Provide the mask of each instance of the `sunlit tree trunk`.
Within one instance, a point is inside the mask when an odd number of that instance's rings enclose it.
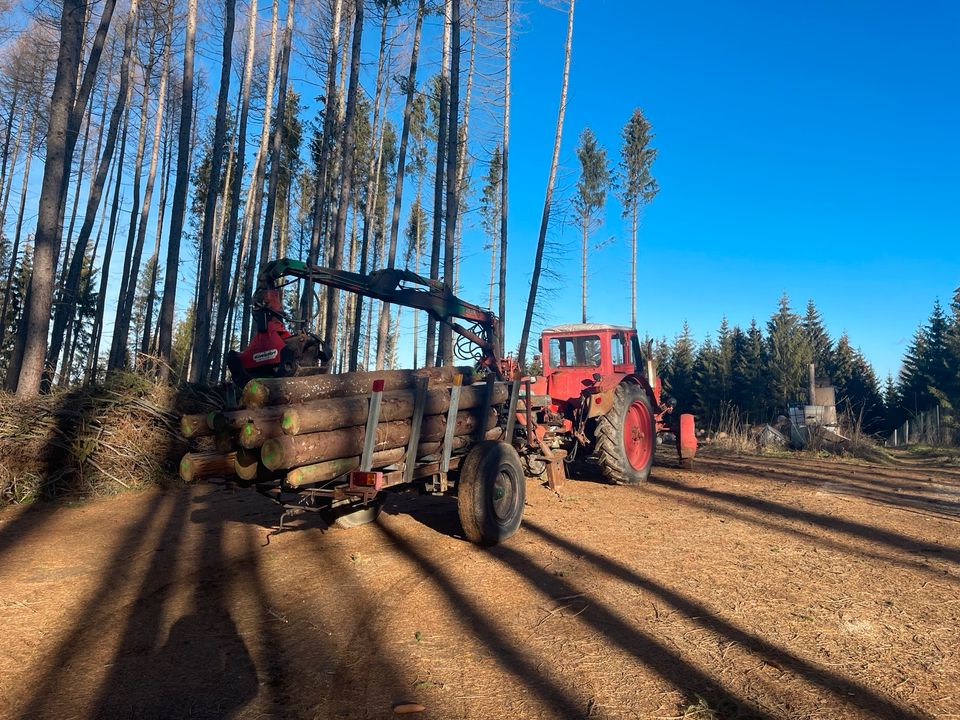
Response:
[[[189,377],[191,382],[203,383],[207,380],[210,369],[209,357],[210,345],[210,324],[213,305],[214,274],[217,268],[213,252],[213,228],[219,191],[232,62],[232,50],[235,16],[235,0],[225,0],[225,15],[220,83],[211,156],[210,171],[200,244],[200,257],[198,303],[195,318],[195,334],[192,351],[191,369]]]
[[[176,177],[172,202],[170,227],[165,268],[164,288],[159,320],[158,353],[161,359],[160,375],[163,380],[169,379],[174,313],[177,283],[179,278],[179,258],[190,171],[191,135],[194,99],[194,58],[197,8],[197,0],[188,0],[182,81],[181,113],[179,122]]]
[[[459,116],[459,63],[461,51],[460,44],[460,0],[448,0],[450,4],[451,46],[450,58],[449,105],[447,134],[446,173],[446,208],[444,247],[444,287],[452,293],[453,287],[456,231],[459,208],[458,161],[459,157],[458,146],[460,139],[458,126]],[[452,327],[443,323],[440,327],[440,340],[438,350],[438,364],[452,365],[453,356]]]
[[[246,345],[250,335],[250,324],[257,258],[256,240],[259,236],[266,157],[269,143],[276,64],[279,5],[278,0],[272,2],[271,39],[268,60],[265,97],[264,118],[256,159],[246,200],[249,215],[245,227],[243,244],[247,249],[247,264],[245,270],[241,330],[241,345]]]
[[[449,66],[451,19],[451,0],[444,0],[444,29],[441,61],[438,130],[436,150],[436,169],[434,181],[434,199],[432,240],[430,260],[430,279],[439,280],[443,214],[445,157],[447,146],[450,77]],[[428,317],[426,345],[425,365],[429,367],[435,365],[436,349],[437,322]]]
[[[572,44],[575,0],[569,0],[568,23],[560,100],[551,164],[548,178],[531,283],[518,352],[517,361],[522,368],[525,363],[529,335],[536,303],[552,200],[562,137],[563,123],[565,114]]]
[[[387,261],[387,266],[392,269],[395,265],[398,241],[407,150],[410,128],[410,119],[416,87],[416,79],[425,4],[424,0],[419,0],[417,10],[410,64],[405,86],[406,98],[404,107],[403,120],[399,147]],[[387,342],[390,307],[381,302],[377,336],[376,369],[383,369],[385,360],[385,350]]]
[[[508,171],[511,83],[512,0],[505,0],[505,41],[504,102],[501,168],[501,210],[499,288],[498,313],[500,324],[498,343],[500,353],[505,353],[506,299],[508,228]]]
[[[338,270],[343,264],[343,253],[346,234],[346,223],[352,195],[353,163],[355,136],[353,120],[356,108],[359,85],[359,74],[364,11],[363,2],[357,2],[355,9],[350,75],[344,119],[344,135],[342,159],[342,175],[337,210],[335,231],[332,243],[332,249],[330,266]],[[337,336],[340,295],[339,290],[332,290],[328,295],[324,341],[332,356],[336,356],[338,340]]]

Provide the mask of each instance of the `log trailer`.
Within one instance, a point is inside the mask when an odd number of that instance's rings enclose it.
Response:
[[[498,348],[499,320],[492,312],[459,299],[444,284],[405,270],[388,269],[362,274],[282,259],[268,264],[261,272],[254,304],[255,335],[244,351],[227,353],[227,365],[242,396],[220,412],[182,417],[181,432],[189,439],[209,437],[214,449],[185,454],[180,473],[186,481],[223,475],[256,489],[282,506],[285,513],[318,512],[339,527],[353,527],[376,519],[387,492],[412,487],[424,493],[456,495],[463,532],[473,542],[492,546],[512,536],[520,526],[525,498],[525,476],[539,478],[555,491],[571,473],[591,468],[613,484],[638,484],[649,478],[659,434],[673,434],[681,465],[690,465],[697,449],[693,415],[676,413],[674,401],[665,398],[652,361],[643,359],[636,329],[598,324],[561,325],[543,330],[540,340],[541,373],[527,377]],[[319,338],[303,330],[291,333],[286,329],[280,298],[281,287],[298,280],[425,312],[455,332],[454,352],[467,366],[329,374],[329,352]]]

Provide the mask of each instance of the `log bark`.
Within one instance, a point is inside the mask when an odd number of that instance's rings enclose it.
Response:
[[[183,457],[180,463],[180,478],[186,482],[191,482],[204,478],[223,476],[230,476],[235,474],[235,465],[236,453],[232,452],[227,453],[215,452],[198,452],[192,453],[188,452]]]
[[[415,387],[416,377],[427,377],[431,385],[452,383],[455,372],[464,375],[464,385],[471,384],[467,381],[472,379],[472,369],[465,367],[447,367],[432,369],[359,372],[330,375],[318,375],[302,377],[274,378],[260,378],[251,380],[244,388],[240,403],[248,408],[254,408],[304,402],[327,398],[366,394],[370,392],[374,381],[380,379],[384,380],[384,391]]]
[[[367,420],[368,400],[364,395],[355,397],[321,400],[286,408],[280,423],[283,434],[294,435],[324,431],[364,424]],[[407,419],[413,416],[416,393],[410,388],[385,393],[381,398],[380,423]],[[458,406],[459,411],[481,407],[486,399],[486,388],[484,383],[462,388]],[[429,416],[445,413],[449,407],[450,394],[448,388],[439,388],[428,392],[424,415]],[[496,405],[505,402],[507,398],[507,387],[505,383],[495,384],[491,404]]]
[[[275,438],[266,441],[261,448],[261,463],[269,469],[275,470],[317,463],[327,460],[358,455],[362,452],[366,427],[359,426],[325,432]],[[375,445],[377,451],[405,446],[409,439],[411,431],[411,423],[406,420],[378,424]],[[443,437],[447,417],[438,415],[424,418],[420,436],[423,441],[437,441]],[[457,413],[455,435],[469,435],[475,431],[477,424],[476,414],[468,411]],[[487,415],[484,430],[491,429],[497,422],[497,412],[491,409]]]
[[[214,433],[214,428],[209,419],[213,413],[199,413],[185,415],[181,417],[180,426],[182,436],[187,439],[211,435]]]

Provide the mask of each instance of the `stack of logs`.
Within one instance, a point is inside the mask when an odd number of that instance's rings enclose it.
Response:
[[[455,376],[463,376],[453,440],[453,451],[465,449],[477,436],[498,434],[496,407],[507,400],[506,384],[475,382],[472,369],[448,366],[438,368],[255,379],[244,386],[239,409],[224,410],[203,415],[185,415],[181,420],[181,432],[188,439],[211,437],[216,450],[186,453],[180,464],[180,476],[187,482],[203,478],[235,476],[246,482],[282,481],[285,487],[294,489],[331,480],[360,467],[373,382],[384,381],[371,468],[385,468],[404,461],[412,427],[418,378],[426,379],[427,387],[417,454],[418,460],[440,456]]]

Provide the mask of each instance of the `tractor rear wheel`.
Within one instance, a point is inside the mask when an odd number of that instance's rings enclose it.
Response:
[[[498,544],[513,535],[520,526],[525,502],[525,478],[518,452],[508,443],[487,439],[475,445],[466,456],[461,467],[457,490],[459,515],[465,535],[472,542],[488,546]]]
[[[615,484],[638,484],[647,481],[653,463],[656,434],[654,416],[649,398],[642,386],[624,381],[616,389],[613,403],[608,412],[598,418],[595,433],[595,445],[594,456],[607,480]]]

